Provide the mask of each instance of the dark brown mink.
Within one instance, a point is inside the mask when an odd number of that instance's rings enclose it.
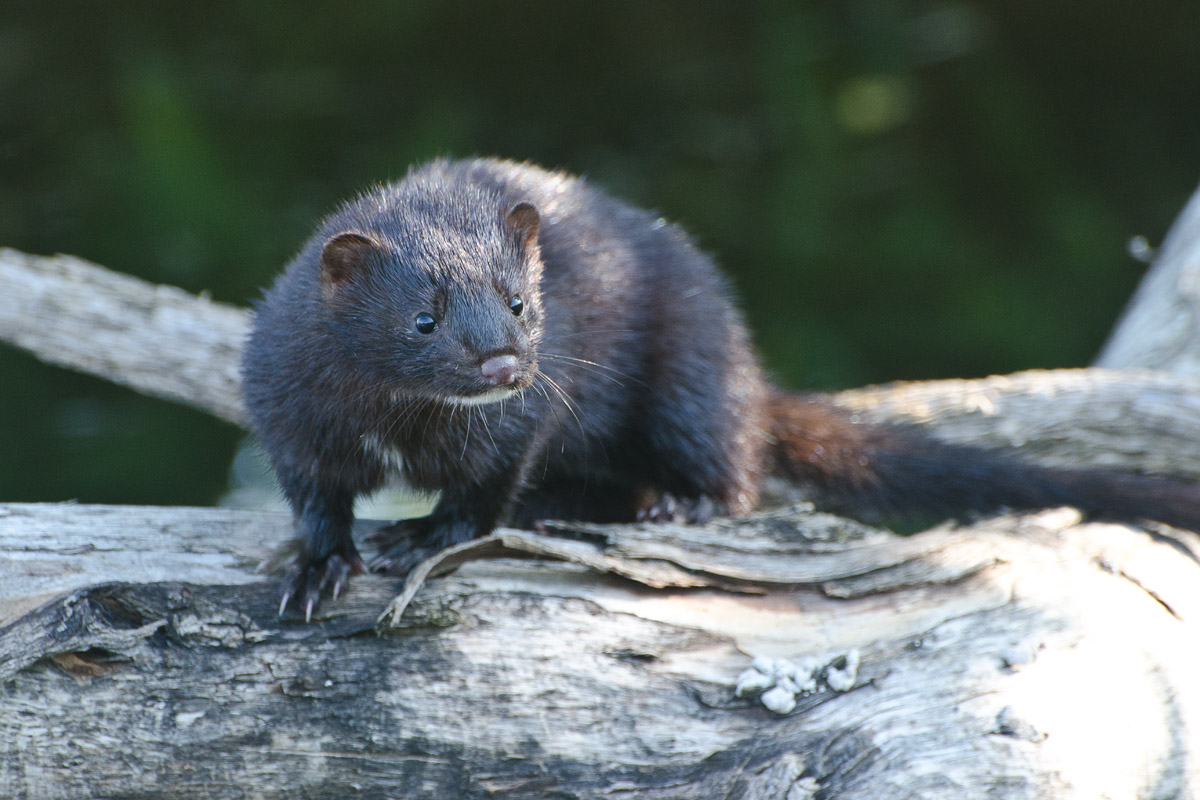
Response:
[[[725,278],[682,230],[651,212],[631,207],[573,176],[507,160],[440,160],[415,168],[401,181],[367,190],[325,220],[260,302],[242,366],[246,406],[296,518],[297,535],[286,564],[280,610],[294,607],[309,617],[323,594],[340,595],[349,576],[366,568],[350,536],[354,499],[397,477],[416,490],[441,492],[432,514],[382,528],[372,569],[400,575],[439,549],[487,534],[501,523],[526,527],[549,518],[618,522],[645,518],[696,521],[751,511],[768,470],[804,484],[821,506],[860,517],[1070,505],[1193,526],[1200,522],[1200,490],[1177,482],[1094,470],[1054,470],[1026,464],[1010,453],[944,444],[908,427],[860,425],[823,398],[788,396],[767,383]]]

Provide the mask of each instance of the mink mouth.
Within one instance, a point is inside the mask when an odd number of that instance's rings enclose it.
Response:
[[[451,395],[445,398],[446,402],[456,405],[467,406],[485,405],[495,403],[517,395],[526,387],[516,383],[511,385],[492,388],[477,394],[469,395]]]
[[[519,395],[533,383],[537,374],[536,366],[527,364],[521,366],[513,373],[499,379],[508,381],[496,384],[486,380],[478,380],[460,383],[454,387],[447,386],[442,396],[443,401],[451,404],[463,406],[476,406],[497,403]]]

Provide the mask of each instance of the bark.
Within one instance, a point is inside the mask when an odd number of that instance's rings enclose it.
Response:
[[[639,798],[1188,797],[1200,787],[1200,540],[1191,532],[1086,522],[1068,508],[898,536],[796,507],[701,527],[559,525],[539,534],[509,530],[442,555],[407,583],[364,575],[311,625],[276,618],[277,587],[255,567],[291,530],[287,516],[236,510],[12,504],[0,507],[0,781],[12,797],[635,797]],[[1079,370],[881,387],[837,396],[867,418],[914,420],[953,440],[1013,446],[1052,464],[1100,464],[1200,479],[1200,383],[1177,365],[1196,357],[1197,339],[1176,325],[1182,339],[1115,367],[1170,367],[1168,371]],[[66,256],[45,259],[0,250],[0,337],[49,360],[241,422],[236,363],[248,313],[118,275]],[[812,658],[813,686],[786,715],[770,712],[756,695],[738,697],[734,686],[755,655],[763,671]],[[1188,213],[1168,241],[1193,240],[1198,214]],[[1187,248],[1165,246],[1153,277]],[[1168,301],[1185,310],[1194,301],[1176,291]],[[1144,290],[1137,302],[1163,302]]]

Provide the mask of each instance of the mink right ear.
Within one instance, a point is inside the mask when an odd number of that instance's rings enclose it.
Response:
[[[536,244],[540,223],[540,215],[536,207],[528,201],[522,201],[514,205],[508,212],[505,219],[505,223],[521,244],[527,247],[532,247]]]
[[[327,299],[333,300],[344,286],[357,275],[363,272],[372,253],[378,251],[379,243],[374,239],[362,233],[349,231],[335,235],[325,242],[321,256],[320,273],[321,290]]]

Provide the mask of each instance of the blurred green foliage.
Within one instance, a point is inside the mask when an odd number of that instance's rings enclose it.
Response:
[[[145,277],[245,305],[299,246],[317,217],[360,187],[403,175],[408,164],[437,155],[498,154],[566,168],[685,224],[733,275],[768,366],[784,384],[803,389],[1084,364],[1093,356],[1142,271],[1124,252],[1131,234],[1159,239],[1200,175],[1200,59],[1194,58],[1200,3],[1151,0],[1137,4],[968,0],[735,3],[362,2],[351,4],[248,1],[206,4],[6,2],[0,12],[0,244],[34,252],[68,252]],[[210,503],[221,493],[239,432],[194,412],[50,367],[8,348],[0,351],[3,409],[0,419],[0,499]]]

